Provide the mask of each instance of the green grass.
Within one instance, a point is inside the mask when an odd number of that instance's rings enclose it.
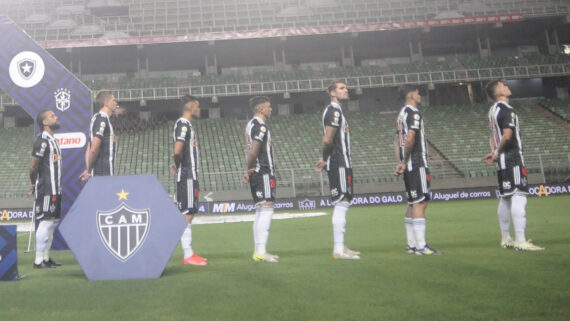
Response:
[[[193,226],[194,250],[210,259],[207,267],[181,266],[181,248],[176,250],[161,279],[151,280],[107,281],[89,282],[69,251],[54,252],[52,256],[65,265],[54,270],[35,270],[31,269],[33,254],[24,253],[28,234],[19,235],[19,270],[28,276],[20,282],[0,282],[0,320],[312,320],[567,320],[570,313],[570,196],[529,199],[527,236],[547,249],[543,252],[518,252],[501,248],[495,200],[434,203],[428,207],[427,237],[430,245],[445,252],[441,257],[420,257],[404,254],[405,237],[403,222],[404,206],[354,207],[348,212],[347,245],[362,252],[361,261],[336,261],[331,258],[332,235],[329,216],[301,219],[273,221],[268,250],[282,256],[279,264],[261,264],[251,261],[252,243],[251,223],[241,223]]]

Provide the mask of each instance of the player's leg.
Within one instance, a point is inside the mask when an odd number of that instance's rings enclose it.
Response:
[[[45,248],[44,253],[44,262],[49,265],[57,267],[62,265],[54,261],[50,256],[50,251],[53,243],[54,235],[55,230],[58,224],[61,213],[61,195],[58,195],[54,203],[55,206],[53,215],[54,219],[52,224],[48,232],[48,241]],[[50,211],[52,208],[50,204]]]
[[[254,249],[253,260],[260,262],[278,262],[279,256],[267,252],[267,247],[272,217],[274,213],[275,185],[275,178],[267,174],[253,174],[250,180],[250,183],[254,200],[256,204],[256,215],[254,219],[253,229],[254,237]]]
[[[49,212],[50,198],[51,195],[41,196],[36,199],[36,218],[39,222],[38,227],[36,231],[36,253],[33,268],[50,268],[51,266],[44,263],[44,252],[46,248],[48,242],[49,236],[49,231],[52,225],[53,221],[52,219],[47,219],[45,213]]]
[[[498,185],[500,198],[499,200],[498,211],[497,210],[499,223],[501,234],[501,246],[504,248],[512,248],[514,245],[510,233],[511,209],[511,196],[514,190],[512,170],[508,169],[497,170]]]
[[[177,183],[177,194],[178,206],[187,222],[188,223],[181,237],[181,244],[183,251],[183,265],[195,265],[202,266],[207,265],[206,260],[194,253],[192,246],[192,221],[197,208],[196,206],[198,194],[197,189],[197,182],[191,179],[183,178]]]
[[[515,242],[514,247],[516,250],[529,251],[535,251],[544,250],[544,248],[533,244],[530,240],[526,240],[525,232],[526,224],[526,209],[527,199],[526,194],[522,193],[515,192],[511,198],[511,213],[513,218],[513,222],[515,233]]]
[[[350,207],[350,202],[352,198],[352,173],[351,169],[341,168],[333,169],[329,172],[329,181],[331,188],[331,195],[334,206],[332,218],[333,236],[333,258],[338,259],[360,259],[359,252],[348,249],[345,245],[346,217],[348,211]]]
[[[512,240],[510,233],[511,209],[511,197],[500,197],[499,201],[498,210],[498,216],[499,224],[501,232],[501,246],[504,248],[511,248],[514,246],[514,242]]]
[[[437,255],[442,253],[430,247],[427,243],[425,238],[426,230],[426,220],[425,213],[430,197],[429,191],[430,183],[430,178],[428,168],[420,167],[410,173],[410,194],[412,202],[412,223],[414,230],[416,245],[415,255]]]
[[[405,227],[407,240],[406,253],[412,254],[415,252],[416,248],[415,234],[414,231],[412,213],[412,206],[408,205],[405,216]]]

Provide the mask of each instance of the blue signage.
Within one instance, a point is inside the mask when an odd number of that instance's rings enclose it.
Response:
[[[178,243],[187,223],[176,206],[153,175],[136,175],[134,176],[122,176],[92,177],[84,187],[61,224],[59,228],[69,247],[89,280],[159,278]]]

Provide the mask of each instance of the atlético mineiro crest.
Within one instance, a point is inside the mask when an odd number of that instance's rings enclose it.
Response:
[[[54,92],[54,97],[57,109],[63,112],[64,111],[70,108],[71,104],[71,91],[66,88],[61,88]]]
[[[26,58],[17,62],[18,71],[20,75],[23,79],[28,80],[33,76],[36,69],[36,61],[30,58]]]
[[[140,249],[146,238],[150,225],[150,209],[139,210],[131,208],[123,203],[118,207],[109,211],[97,211],[97,225],[100,237],[108,250],[118,259],[124,263],[128,260]]]

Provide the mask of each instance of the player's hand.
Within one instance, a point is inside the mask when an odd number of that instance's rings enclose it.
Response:
[[[170,168],[170,173],[172,174],[176,174],[177,170],[177,168],[175,164],[172,164]]]
[[[496,155],[493,151],[485,156],[485,162],[489,165],[493,165],[494,162],[498,159],[497,154]]]
[[[317,162],[315,170],[316,172],[320,172],[326,167],[327,163],[326,161],[321,159]]]
[[[87,170],[87,169],[79,176],[81,177],[79,177],[82,182],[86,182],[91,176],[91,175]]]
[[[27,194],[28,195],[30,196],[34,194],[35,190],[35,184],[31,184],[30,188]]]
[[[395,170],[394,175],[394,176],[398,176],[402,174],[403,174],[404,170],[405,170],[406,164],[404,163],[398,163],[398,164]]]
[[[244,174],[243,181],[245,184],[249,184],[250,175],[249,172],[247,172]]]

